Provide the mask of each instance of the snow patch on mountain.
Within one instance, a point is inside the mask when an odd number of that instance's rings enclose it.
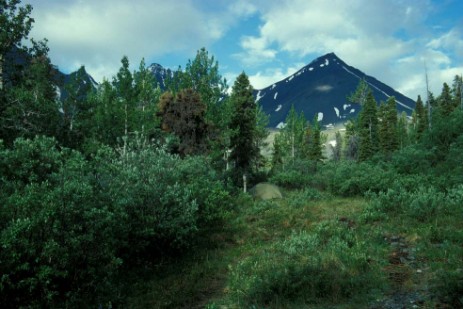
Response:
[[[350,112],[351,113],[355,113],[355,109],[351,109]]]
[[[276,127],[278,129],[282,129],[286,127],[286,124],[284,122],[280,122]]]
[[[287,79],[287,82],[290,82],[294,77],[294,75],[293,75]]]
[[[324,116],[322,112],[319,112],[317,118],[317,119],[319,122],[322,121]]]
[[[325,66],[328,66],[329,64],[329,60],[327,59],[325,59]]]
[[[321,85],[319,87],[318,85],[315,89],[318,91],[323,92],[328,92],[334,88],[330,85]]]
[[[271,88],[272,91],[274,88],[276,88],[277,85],[275,84],[273,84]]]
[[[359,79],[361,79],[361,77],[351,71],[344,66],[342,66],[343,69],[352,75],[358,78]]]
[[[275,101],[278,95],[278,92],[277,91],[274,95],[274,99]]]
[[[313,67],[309,67],[309,71],[313,71],[315,69]]]
[[[282,106],[281,104],[279,105],[278,106],[275,110],[275,112],[277,112],[281,110]]]
[[[338,108],[334,107],[334,109],[338,118],[340,117],[340,112]]]
[[[259,90],[256,96],[256,102],[257,102],[266,95],[265,94],[265,93],[261,95],[261,91]]]
[[[57,86],[56,85],[54,86],[55,88],[56,99],[58,100],[60,99],[62,94],[61,89]],[[64,113],[64,112],[65,111],[61,112]]]
[[[344,111],[348,110],[346,109],[348,108],[352,105],[350,104],[344,104],[343,107]]]

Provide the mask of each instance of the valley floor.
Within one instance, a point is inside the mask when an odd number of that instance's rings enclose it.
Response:
[[[314,190],[286,191],[283,199],[270,201],[255,201],[244,195],[239,196],[239,208],[229,215],[226,225],[204,236],[204,242],[188,257],[172,262],[161,263],[148,267],[132,279],[134,281],[126,305],[131,308],[369,308],[453,308],[452,304],[445,304],[431,284],[440,270],[447,269],[455,256],[446,250],[447,242],[429,238],[426,231],[430,230],[451,232],[461,230],[461,221],[447,218],[436,218],[430,223],[417,223],[404,217],[383,217],[379,220],[365,220],[368,200],[361,198],[339,198]]]

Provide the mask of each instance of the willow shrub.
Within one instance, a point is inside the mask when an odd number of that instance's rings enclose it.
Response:
[[[91,160],[86,160],[79,152],[59,147],[54,139],[38,137],[33,140],[18,139],[10,150],[0,145],[0,243],[0,303],[13,307],[75,307],[93,305],[105,305],[110,301],[117,304],[121,284],[118,280],[121,265],[128,267],[139,262],[153,261],[152,257],[161,257],[173,251],[187,250],[192,246],[198,233],[220,223],[231,203],[229,195],[205,159],[198,157],[183,159],[152,146],[132,145],[119,152],[100,145]]]
[[[257,306],[287,306],[294,304],[336,303],[352,297],[361,297],[368,294],[370,290],[382,286],[383,279],[379,274],[377,265],[371,264],[365,243],[358,240],[353,231],[335,221],[320,223],[314,232],[304,232],[294,233],[287,239],[261,250],[239,262],[235,267],[231,269],[229,287],[232,296],[237,304],[244,307]]]
[[[0,180],[2,187],[0,194],[0,241],[1,245],[0,256],[0,304],[6,307],[38,307],[77,306],[89,303],[102,303],[114,297],[112,283],[121,261],[117,256],[117,232],[123,214],[114,209],[111,204],[102,203],[98,191],[93,184],[93,178],[89,171],[89,165],[78,152],[64,149],[59,151],[55,140],[48,138],[39,137],[33,140],[17,139],[11,149],[0,149]]]

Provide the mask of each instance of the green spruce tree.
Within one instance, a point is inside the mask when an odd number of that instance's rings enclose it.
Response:
[[[378,127],[377,108],[376,101],[371,91],[370,91],[359,115],[359,160],[362,161],[366,160],[372,157],[378,150]]]
[[[399,148],[397,125],[398,120],[397,115],[396,102],[394,97],[390,97],[385,104],[383,103],[380,107],[378,111],[379,121],[379,147],[382,153],[388,157],[395,151]]]
[[[310,127],[310,134],[308,134],[308,159],[312,160],[313,161],[320,161],[323,159],[322,150],[321,135],[321,131],[317,116],[315,116],[313,121],[313,125],[311,126]]]
[[[256,116],[256,104],[253,95],[253,89],[250,83],[247,75],[243,72],[237,78],[233,86],[230,99],[233,107],[230,124],[230,128],[233,132],[230,140],[232,149],[231,158],[235,163],[236,167],[243,173],[247,173],[251,172],[251,163],[259,156],[259,150],[256,143],[257,136],[256,133],[256,125],[257,121]]]
[[[153,75],[146,66],[143,58],[140,63],[139,68],[133,75],[136,106],[134,129],[138,132],[145,138],[151,138],[155,133],[156,129],[159,125],[156,117],[156,106],[159,100],[161,93],[159,86]]]
[[[428,122],[427,111],[424,106],[422,101],[421,96],[418,96],[414,112],[414,116],[412,119],[414,125],[415,139],[417,141],[421,140],[421,138],[428,127]]]

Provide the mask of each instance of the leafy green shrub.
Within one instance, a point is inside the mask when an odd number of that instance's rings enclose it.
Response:
[[[362,163],[357,163],[349,161],[345,161],[333,166],[336,170],[330,183],[330,189],[332,193],[343,196],[355,196],[362,195],[369,191],[374,192],[380,192],[391,186],[394,180],[398,176],[391,170],[387,170],[375,165],[366,162]]]
[[[13,307],[28,306],[38,307],[79,306],[88,303],[98,303],[110,299],[116,295],[117,289],[112,283],[121,261],[116,255],[118,238],[116,233],[123,215],[100,200],[98,191],[94,188],[89,166],[79,153],[66,150],[58,151],[55,140],[47,138],[37,138],[33,141],[18,139],[11,150],[1,150],[0,155],[3,159],[0,164],[2,182],[7,190],[1,192],[2,206],[0,210],[0,241],[2,248],[0,252],[0,271],[2,275],[0,283],[0,303]]]
[[[190,158],[183,160],[160,149],[155,149],[149,146],[137,147],[130,146],[119,154],[112,149],[102,146],[94,153],[91,161],[86,161],[80,153],[66,149],[58,149],[56,140],[39,137],[34,140],[18,139],[11,150],[0,147],[0,200],[1,204],[0,211],[0,304],[7,304],[12,307],[78,307],[103,304],[109,301],[116,302],[120,291],[119,268],[122,263],[127,267],[154,256],[158,257],[169,251],[189,248],[198,232],[220,222],[231,204],[231,198],[206,161],[200,158]]]
[[[130,253],[127,258],[143,256],[148,252],[153,255],[159,255],[171,250],[186,249],[191,245],[194,238],[200,230],[214,224],[218,224],[231,204],[231,198],[206,160],[199,157],[189,157],[184,159],[166,152],[161,148],[156,148],[145,146],[141,149],[129,149],[124,156],[120,156],[109,150],[100,151],[94,161],[103,191],[107,194],[106,198],[117,207],[123,210],[126,215],[125,222],[126,232],[125,250]]]
[[[421,186],[412,191],[408,191],[403,187],[400,186],[402,182],[399,181],[394,183],[393,187],[384,192],[375,193],[370,192],[366,195],[370,200],[368,207],[365,210],[362,217],[366,220],[373,220],[383,218],[384,214],[406,215],[421,222],[428,222],[433,220],[436,216],[450,213],[453,208],[457,205],[461,205],[462,197],[460,189],[454,189],[450,191],[451,193],[447,194],[440,192],[434,187],[429,187]]]
[[[309,304],[327,302],[338,302],[346,298],[365,294],[374,286],[381,286],[382,278],[378,277],[373,265],[369,261],[365,244],[358,241],[352,231],[336,222],[321,223],[314,233],[302,232],[293,234],[289,239],[277,243],[260,254],[247,257],[231,270],[229,285],[230,290],[235,300],[240,306],[247,307],[252,305],[263,306],[278,306],[283,304],[287,305],[293,303]]]
[[[309,186],[312,182],[312,178],[316,171],[316,164],[318,163],[309,160],[295,159],[286,164],[284,167],[274,172],[273,176],[270,177],[269,181],[278,185],[286,188],[299,189]]]
[[[313,188],[308,187],[302,190],[298,190],[293,192],[289,194],[287,198],[288,202],[288,205],[291,207],[297,208],[301,207],[306,206],[308,202],[318,200],[324,199],[324,195],[319,191]]]
[[[431,170],[432,152],[421,145],[411,145],[393,153],[390,161],[392,166],[401,174],[418,174],[422,173],[426,174]]]

